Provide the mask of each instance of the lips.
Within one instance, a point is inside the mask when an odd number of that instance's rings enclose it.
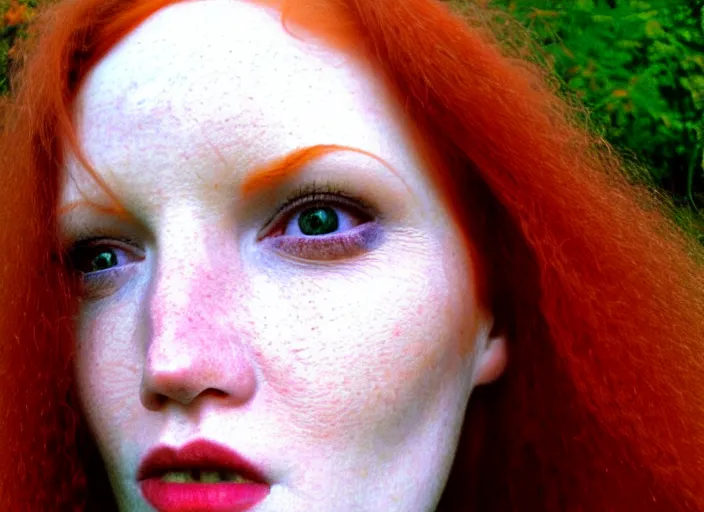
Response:
[[[265,498],[270,490],[270,485],[265,481],[262,471],[240,455],[226,447],[207,441],[200,440],[190,443],[179,449],[164,446],[156,448],[147,455],[138,468],[137,480],[145,499],[160,512],[243,512],[250,509]]]

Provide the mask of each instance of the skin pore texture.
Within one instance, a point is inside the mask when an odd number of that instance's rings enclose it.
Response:
[[[106,256],[111,268],[86,275],[78,322],[77,383],[83,409],[104,461],[121,511],[152,510],[140,493],[135,474],[142,458],[156,445],[182,446],[193,439],[208,439],[234,449],[262,469],[272,491],[254,510],[258,512],[331,511],[434,511],[451,468],[471,389],[496,378],[505,364],[505,340],[492,336],[493,319],[476,297],[472,264],[464,235],[447,210],[408,134],[408,120],[372,68],[313,41],[296,39],[282,28],[277,12],[242,1],[210,0],[177,4],[159,11],[117,45],[87,78],[77,99],[75,114],[79,139],[88,159],[131,214],[129,221],[76,202],[107,204],[105,195],[73,157],[68,159],[61,199],[60,238],[71,249],[78,271]],[[255,171],[299,149],[323,144],[338,145],[363,151],[334,151],[307,162],[284,180],[243,194],[243,185]],[[308,237],[299,231],[298,215],[323,204],[336,212],[340,227],[332,234]],[[315,184],[331,189],[313,200],[305,191],[296,207],[277,212],[298,189]]]

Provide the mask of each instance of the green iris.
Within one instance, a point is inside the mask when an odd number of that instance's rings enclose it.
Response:
[[[117,258],[113,250],[103,250],[90,260],[90,272],[95,272],[108,269],[112,267],[117,265]]]
[[[299,228],[304,235],[312,236],[328,234],[338,229],[339,222],[338,217],[334,210],[329,207],[320,207],[306,210],[299,215],[298,224]]]

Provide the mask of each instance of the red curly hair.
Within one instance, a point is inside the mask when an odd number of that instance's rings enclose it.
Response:
[[[285,27],[299,37],[319,37],[334,47],[372,61],[409,114],[448,206],[464,227],[483,279],[480,290],[509,339],[510,361],[503,377],[495,384],[477,389],[471,397],[456,459],[438,511],[704,511],[704,277],[700,261],[703,251],[669,222],[667,205],[646,188],[629,182],[623,161],[579,123],[573,104],[557,95],[546,71],[509,53],[487,27],[485,10],[469,6],[462,15],[436,0],[251,0],[280,10]],[[35,25],[40,28],[14,82],[14,95],[2,108],[0,245],[6,249],[0,262],[0,438],[0,505],[3,510],[108,510],[115,507],[103,465],[87,432],[76,398],[73,378],[75,294],[59,250],[55,220],[65,142],[81,154],[71,117],[72,104],[85,75],[112,47],[155,11],[179,0],[67,0],[47,9]]]

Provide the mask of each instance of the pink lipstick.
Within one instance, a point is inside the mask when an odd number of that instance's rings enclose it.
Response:
[[[241,456],[228,448],[208,441],[201,440],[189,443],[180,449],[163,446],[150,451],[140,465],[136,476],[142,493],[146,500],[160,512],[245,512],[263,500],[270,493],[270,486],[263,477],[261,471]]]

